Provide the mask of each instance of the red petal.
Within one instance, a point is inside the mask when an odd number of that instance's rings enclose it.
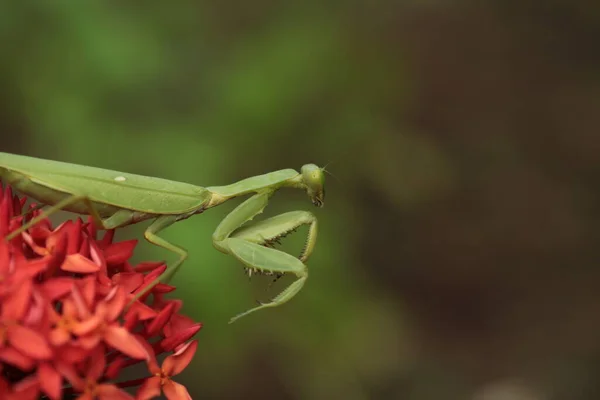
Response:
[[[169,337],[174,335],[181,331],[184,331],[191,328],[195,329],[199,324],[202,328],[202,324],[196,322],[192,319],[186,316],[178,314],[173,314],[172,318],[169,321],[165,326],[163,330],[165,337]]]
[[[6,276],[9,273],[10,261],[11,260],[9,248],[9,243],[4,240],[0,240],[0,275]],[[4,233],[3,235],[0,231],[0,237],[4,238]],[[2,215],[0,210],[0,216]]]
[[[16,215],[14,211],[14,206],[12,190],[10,186],[5,187],[4,195],[0,209],[0,215],[2,216],[2,220],[7,222],[5,226],[3,222],[1,225],[8,227],[8,221]],[[7,230],[3,232],[3,236],[10,232]]]
[[[88,218],[84,228],[87,233],[88,233],[88,236],[94,240],[96,239],[98,229],[94,221],[94,218],[90,215]]]
[[[171,292],[177,289],[175,288],[177,287],[162,283],[158,283],[153,289],[152,287],[152,292],[158,294],[170,293]]]
[[[123,327],[129,331],[133,331],[136,327],[139,321],[139,319],[137,313],[133,312],[127,312],[124,317],[123,326]]]
[[[38,368],[37,373],[38,379],[40,383],[41,388],[44,393],[53,400],[60,400],[62,392],[62,377],[50,364],[46,363],[41,363]]]
[[[140,273],[148,272],[152,271],[160,267],[162,267],[166,268],[166,267],[163,262],[142,262],[133,267],[133,269],[137,272],[142,272]]]
[[[87,309],[92,309],[94,304],[97,291],[97,285],[96,280],[94,276],[90,276],[78,281],[80,290],[82,298],[85,302]]]
[[[125,261],[124,263],[119,265],[119,270],[120,268],[121,272],[136,272],[132,267],[129,261]]]
[[[25,243],[36,255],[43,256],[50,254],[48,250],[45,247],[37,245],[34,240],[27,232],[22,232],[21,237]]]
[[[83,379],[79,375],[76,370],[74,366],[68,363],[61,362],[57,362],[55,366],[57,371],[68,381],[69,381],[75,390],[79,391],[83,391],[85,387],[85,383]]]
[[[156,311],[144,303],[138,301],[134,303],[133,303],[130,309],[131,310],[135,310],[140,321],[143,321],[156,317],[157,313]]]
[[[136,400],[144,400],[153,399],[161,395],[161,378],[154,376],[153,377],[147,378],[137,391],[136,396]]]
[[[64,231],[54,231],[46,240],[45,246],[52,254],[61,255],[66,255],[67,251],[67,236]]]
[[[188,340],[193,336],[201,329],[202,325],[201,323],[198,323],[185,329],[177,332],[161,341],[160,344],[161,348],[166,351],[170,351],[174,349],[183,343]]]
[[[107,270],[106,271],[105,266],[101,266],[101,268],[97,274],[97,278],[100,285],[103,286],[112,286],[112,282],[108,275]]]
[[[37,360],[41,360],[50,359],[52,356],[52,351],[44,337],[39,333],[31,329],[18,325],[11,325],[7,330],[7,336],[11,345],[25,355]]]
[[[25,219],[21,216],[15,216],[10,219],[9,222],[8,233],[13,232],[21,228],[23,224],[23,219]],[[15,245],[19,248],[21,248],[22,244],[22,233],[14,237],[14,239],[10,241],[11,243]]]
[[[150,283],[163,274],[167,267],[166,265],[162,264],[160,265],[162,266],[157,267],[147,274],[144,278],[145,283]]]
[[[61,230],[67,237],[67,254],[73,254],[77,253],[80,246],[80,242],[82,238],[81,231],[82,227],[82,223],[81,219],[77,218],[75,222],[69,220],[60,226],[57,230]]]
[[[187,390],[184,386],[176,382],[169,380],[163,386],[163,391],[168,400],[192,400],[192,399]]]
[[[124,290],[119,286],[115,286],[113,290],[109,294],[105,300],[105,304],[107,305],[107,312],[104,320],[111,322],[117,319],[121,314],[125,306],[126,298],[126,294]]]
[[[152,321],[147,325],[146,330],[146,335],[151,337],[159,333],[159,332],[165,325],[168,322],[172,315],[176,304],[174,303],[170,303],[160,311]]]
[[[185,330],[186,329],[197,325],[197,322],[190,318],[186,316],[178,314],[174,314],[167,325],[165,326],[164,331],[165,336],[171,336],[179,331]]]
[[[172,302],[176,304],[175,312],[177,313],[178,312],[182,309],[183,305],[183,300],[177,299],[169,299],[171,300],[167,300],[167,302]],[[180,319],[187,320],[189,321],[185,322],[181,321],[188,326],[195,323],[194,322],[192,318],[186,317],[182,315],[177,315],[182,318]]]
[[[103,255],[101,250],[96,242],[92,241],[90,243],[90,258],[97,264],[101,266],[100,270],[100,274],[108,279],[108,272],[107,263]]]
[[[52,345],[57,347],[65,344],[68,343],[71,338],[71,337],[70,333],[66,330],[62,328],[55,328],[50,332],[49,336],[49,340]]]
[[[63,301],[62,315],[74,319],[78,317],[78,313],[79,311],[74,300],[72,298],[68,298]],[[78,295],[78,291],[77,287],[73,287],[71,291],[74,294]],[[89,316],[89,313],[85,314]]]
[[[18,206],[15,206],[15,209],[19,209],[18,213],[21,214],[22,214],[23,207],[24,207],[27,201],[27,199],[26,197],[20,198],[17,196],[15,196],[15,200],[17,200]]]
[[[26,278],[31,278],[35,277],[46,269],[50,260],[49,257],[38,258],[33,260],[28,260],[17,253],[15,258],[14,279],[18,280]]]
[[[63,297],[69,293],[70,293],[73,287],[74,281],[72,278],[64,277],[56,277],[49,280],[43,283],[40,287],[42,293],[48,300],[53,301]]]
[[[106,231],[101,241],[97,242],[101,248],[105,248],[112,243],[115,234],[115,230],[111,229]]]
[[[112,380],[117,378],[122,369],[127,365],[129,358],[123,355],[119,355],[119,356],[110,362],[104,374],[104,375],[108,380]]]
[[[142,338],[139,338],[140,342],[143,346],[147,352],[148,356],[146,360],[147,367],[149,372],[154,375],[162,374],[161,368],[159,366],[157,362],[155,353],[150,343]]]
[[[91,259],[90,248],[90,241],[89,237],[85,236],[82,236],[82,241],[80,245],[79,252],[77,252],[85,257],[86,257]]]
[[[71,332],[78,336],[88,335],[95,330],[104,322],[104,318],[99,315],[93,315],[92,317],[88,318],[81,322],[75,324],[72,329]]]
[[[57,351],[55,355],[55,359],[59,361],[70,365],[78,363],[84,360],[88,356],[88,351],[80,346],[76,346],[71,344],[68,344],[61,347]]]
[[[10,187],[7,187],[5,191],[0,190],[3,194],[2,199],[0,202],[0,236],[2,237],[6,236],[9,232],[9,221],[13,215],[12,210],[12,201],[11,196],[5,195],[10,191]]]
[[[34,367],[35,363],[32,359],[26,356],[19,352],[15,349],[11,347],[4,347],[0,349],[0,360],[4,361],[5,363],[10,364],[24,371],[29,371]]]
[[[31,298],[31,304],[26,313],[23,317],[22,321],[24,325],[29,326],[39,326],[44,323],[48,321],[48,317],[45,312],[48,305],[47,300],[37,291],[33,291]]]
[[[13,211],[15,215],[20,215],[22,212],[22,207],[24,203],[25,205],[26,199],[27,198],[22,199],[21,200],[17,194],[15,194],[12,199],[13,201]]]
[[[77,283],[73,288],[71,294],[70,299],[72,299],[72,303],[75,311],[75,315],[81,319],[85,319],[89,318],[91,314],[89,306],[80,289]]]
[[[112,347],[133,358],[138,359],[147,359],[149,355],[145,348],[139,343],[137,338],[123,327],[111,325],[105,329],[104,338],[105,342]]]
[[[46,240],[52,233],[51,223],[48,219],[44,219],[34,226],[29,229],[28,231],[31,236],[36,242],[38,241],[42,242]],[[31,212],[31,218],[37,217],[40,214],[41,210]],[[30,206],[30,211],[34,206],[33,202]]]
[[[77,343],[81,348],[88,350],[90,350],[96,347],[101,342],[102,338],[103,337],[99,334],[90,334],[92,335],[83,336],[78,338]]]
[[[174,299],[164,300],[164,296],[159,294],[154,296],[155,301],[153,303],[153,307],[161,309],[172,303],[175,305],[174,312],[175,313],[179,312],[183,305],[183,300]],[[183,318],[187,319],[187,321],[179,323],[178,320],[178,325],[185,324],[184,328],[185,327],[189,326],[195,323],[191,318],[181,316],[177,314],[176,319]],[[171,321],[171,325],[175,323],[174,321]]]
[[[136,325],[139,321],[143,321],[154,318],[157,314],[156,311],[151,308],[145,304],[139,301],[135,301],[131,306],[126,313],[124,317],[124,322],[123,326],[127,329],[131,331]]]
[[[112,279],[112,283],[121,285],[124,289],[126,293],[131,293],[140,286],[143,282],[144,278],[143,274],[136,272],[121,272],[113,275]]]
[[[90,273],[97,272],[101,267],[87,258],[80,254],[71,254],[66,257],[61,267],[61,269],[68,272],[85,273]]]
[[[171,377],[176,375],[182,372],[189,364],[192,360],[197,348],[198,343],[197,339],[182,346],[172,355],[165,358],[162,365],[163,373]]]
[[[138,241],[134,239],[135,240],[130,240],[111,244],[104,250],[104,254],[106,259],[107,264],[112,265],[121,264],[128,260],[132,255],[135,247]]]
[[[104,352],[105,350],[103,344],[94,349],[91,356],[88,370],[86,376],[87,380],[98,381],[102,376],[104,369],[106,366],[106,361]]]
[[[20,321],[25,313],[30,302],[33,284],[31,280],[27,279],[22,282],[21,285],[13,289],[13,291],[9,297],[4,299],[4,303],[2,307],[2,316],[4,320]]]
[[[157,279],[166,269],[166,264],[156,269],[151,272],[144,277],[144,283],[136,290],[132,294],[136,295],[139,293],[145,292],[145,294],[139,298],[144,299],[150,295],[150,290],[146,291],[146,289],[150,287],[151,284],[155,286],[159,283]]]

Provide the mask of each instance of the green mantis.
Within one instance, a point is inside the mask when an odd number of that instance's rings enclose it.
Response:
[[[91,216],[98,228],[108,230],[147,220],[154,220],[143,234],[147,241],[180,256],[149,289],[160,281],[167,282],[172,278],[188,255],[186,250],[158,236],[159,232],[176,222],[185,219],[237,197],[254,194],[224,218],[215,231],[212,237],[214,248],[226,254],[231,254],[245,266],[247,273],[274,275],[293,274],[298,279],[269,302],[263,303],[232,318],[230,323],[248,314],[264,308],[279,306],[294,297],[303,287],[309,275],[305,263],[315,248],[317,233],[317,220],[312,213],[305,211],[292,211],[257,222],[249,222],[267,206],[269,199],[279,188],[288,187],[305,190],[313,204],[322,208],[324,201],[324,169],[312,164],[302,166],[300,173],[292,169],[286,169],[248,178],[226,186],[201,187],[185,183],[85,166],[4,153],[0,153],[0,179],[26,195],[50,207],[5,238],[9,240],[56,211],[63,210]],[[271,247],[276,241],[302,225],[309,225],[306,243],[299,258]]]

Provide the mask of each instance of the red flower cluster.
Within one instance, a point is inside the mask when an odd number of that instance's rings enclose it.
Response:
[[[54,229],[46,219],[7,242],[5,236],[42,211],[33,209],[22,217],[26,199],[13,196],[10,187],[0,188],[0,399],[23,400],[46,398],[57,400],[64,398],[95,399],[150,399],[164,393],[168,399],[191,399],[185,387],[170,379],[189,364],[197,348],[197,341],[190,339],[200,330],[201,325],[178,313],[182,305],[181,300],[166,300],[163,295],[174,290],[172,286],[160,284],[131,304],[132,299],[158,277],[167,267],[162,263],[141,263],[133,267],[128,261],[136,244],[136,240],[113,243],[114,231],[108,231],[99,240],[93,223],[83,223],[81,219],[66,222]],[[144,362],[149,370],[145,378],[119,382],[119,375],[124,368]],[[159,368],[155,355],[172,351]],[[135,397],[121,388],[140,385]]]

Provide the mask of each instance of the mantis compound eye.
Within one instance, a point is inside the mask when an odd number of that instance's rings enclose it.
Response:
[[[307,164],[302,167],[301,172],[303,181],[306,187],[306,191],[312,202],[316,206],[321,208],[324,204],[324,194],[325,196],[324,183],[325,177],[323,169],[314,164]]]

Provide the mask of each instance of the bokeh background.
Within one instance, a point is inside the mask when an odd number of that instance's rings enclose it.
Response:
[[[207,185],[228,184],[245,177],[313,162],[328,166],[326,207],[315,210],[301,191],[282,190],[272,199],[267,215],[298,209],[314,210],[320,222],[319,243],[309,263],[311,277],[302,292],[287,305],[258,313],[227,326],[227,319],[284,288],[288,278],[266,292],[268,278],[248,280],[235,260],[212,249],[210,237],[219,222],[235,205],[235,201],[170,227],[163,236],[190,250],[190,258],[173,282],[189,316],[204,322],[195,362],[177,380],[187,385],[194,399],[462,399],[489,400],[600,399],[600,162],[600,3],[593,1],[318,1],[111,2],[61,0],[3,2],[0,6],[0,150]],[[142,241],[136,251],[137,260],[174,260],[173,256]],[[120,231],[121,238],[141,237],[143,226]],[[303,243],[299,234],[285,243],[292,252]]]

